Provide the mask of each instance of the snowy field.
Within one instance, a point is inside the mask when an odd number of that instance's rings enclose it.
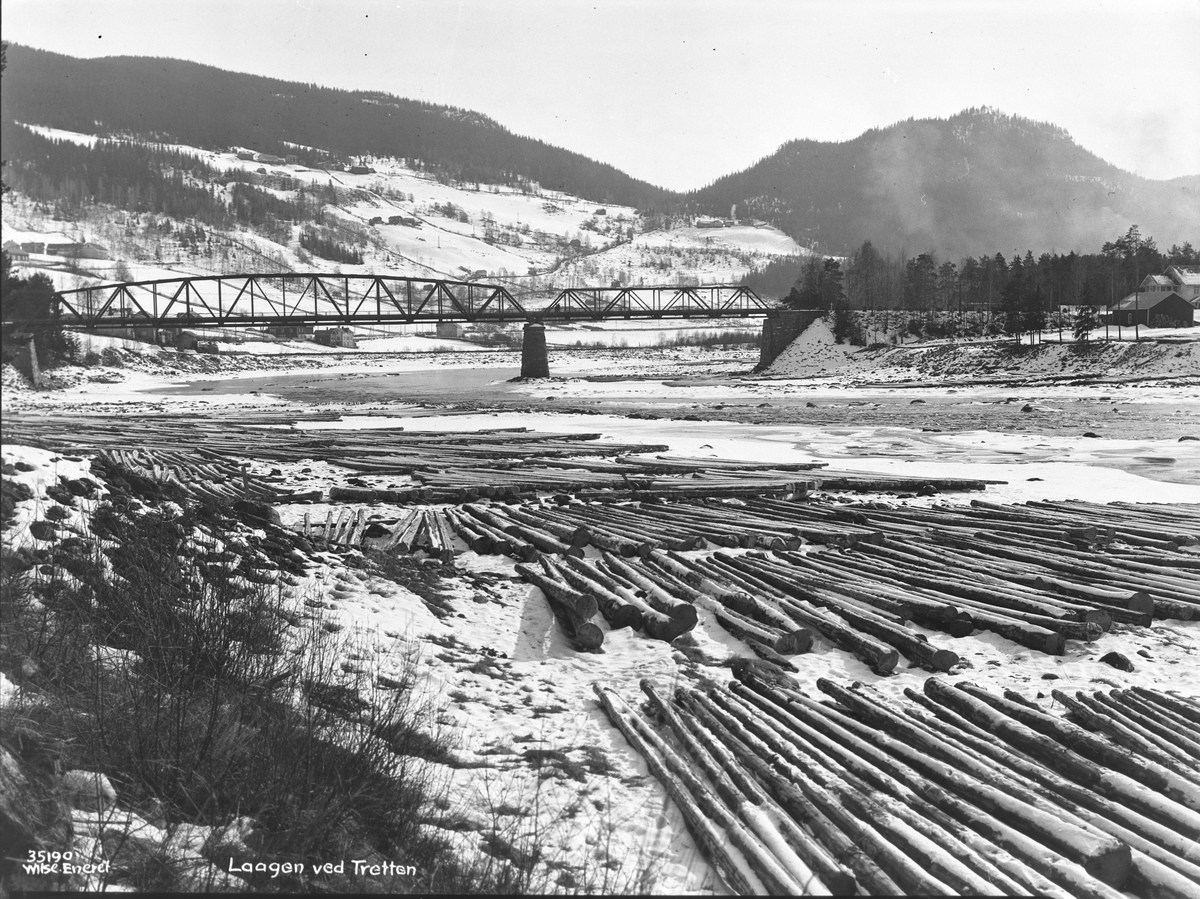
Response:
[[[52,392],[5,389],[4,412],[88,412],[291,413],[313,435],[356,429],[464,432],[511,427],[566,434],[601,433],[603,441],[666,443],[672,456],[783,462],[822,462],[841,471],[997,480],[982,496],[999,504],[1044,499],[1193,503],[1200,513],[1200,384],[1191,352],[1154,365],[1157,381],[997,390],[994,386],[926,387],[850,386],[884,373],[879,361],[861,365],[815,332],[782,357],[767,379],[742,379],[754,358],[730,366],[720,355],[673,352],[551,356],[556,379],[512,385],[499,372],[518,362],[513,354],[343,355],[303,370],[276,355],[254,370],[171,373],[151,364],[108,372],[112,384],[90,379],[95,370],[82,371],[75,386]],[[403,648],[418,644],[442,724],[453,734],[458,761],[487,767],[446,767],[454,812],[471,825],[454,836],[471,847],[496,804],[535,811],[512,819],[512,832],[538,833],[551,859],[625,859],[625,866],[607,872],[609,890],[704,894],[719,884],[646,764],[599,712],[590,688],[598,682],[636,703],[639,679],[649,678],[666,692],[681,682],[684,657],[669,645],[631,632],[606,630],[603,654],[574,652],[535,589],[515,579],[512,560],[466,552],[458,557],[453,603],[462,617],[438,619],[408,590],[328,562],[295,589],[297,597],[322,595],[331,614],[365,636],[384,672],[401,665]],[[1043,656],[987,631],[953,641],[966,666],[956,674],[993,690],[1012,688],[1032,699],[1048,695],[1044,677],[1066,692],[1112,686],[1167,687],[1200,698],[1200,622],[1169,621],[1146,628],[1115,628],[1092,643],[1070,641],[1065,656]],[[793,658],[802,689],[810,690],[818,677],[873,683],[892,697],[921,684],[929,673],[913,667],[882,678],[833,645],[819,641],[811,653]],[[344,485],[354,473],[319,463],[255,464],[258,471],[276,470],[297,490]],[[716,681],[728,677],[718,663],[745,650],[704,612],[693,636]],[[409,383],[436,374],[448,375],[438,402],[364,392],[358,377]],[[37,488],[73,466],[45,451],[5,445],[4,461],[27,461],[36,467],[21,477]],[[558,749],[579,766],[578,777],[550,777],[524,760],[530,748]],[[1127,420],[1113,435],[1087,436],[1059,420],[1082,412]],[[922,425],[921,415],[977,414],[994,425],[962,429]],[[873,497],[898,505],[963,504],[980,493],[947,494],[923,498]],[[298,527],[305,513],[322,519],[329,505],[281,506],[284,523]],[[1098,659],[1112,649],[1138,660],[1134,672],[1118,671]],[[465,385],[482,376],[495,402],[482,403]],[[304,421],[316,410],[348,413],[338,421]],[[410,349],[416,337],[389,338],[388,349]],[[688,376],[663,375],[670,363],[687,366]],[[631,410],[654,410],[659,418],[630,417]],[[1170,416],[1170,437],[1153,424]],[[304,378],[316,403],[301,401]]]

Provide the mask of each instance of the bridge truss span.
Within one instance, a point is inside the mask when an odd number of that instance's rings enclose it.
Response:
[[[120,326],[138,323],[162,327],[183,324],[201,326],[341,325],[383,323],[506,321],[530,320],[531,315],[504,286],[434,278],[316,273],[254,274],[190,277],[97,286],[59,292],[61,324],[83,328]]]
[[[550,305],[536,314],[542,321],[562,321],[574,319],[600,320],[622,318],[626,319],[756,317],[765,316],[776,307],[758,297],[750,288],[739,285],[713,285],[709,286],[652,286],[605,288],[567,288],[561,290]]]
[[[565,288],[552,297],[516,299],[507,286],[474,281],[382,275],[311,273],[258,273],[188,277],[84,287],[60,292],[57,324],[80,329],[144,326],[159,328],[209,327],[334,326],[454,322],[549,323],[576,320],[764,317],[776,309],[746,286],[648,286],[613,288]]]

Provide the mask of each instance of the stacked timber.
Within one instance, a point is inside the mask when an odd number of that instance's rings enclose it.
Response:
[[[455,538],[462,533],[453,519],[453,509],[426,509],[416,510],[398,519],[367,519],[365,511],[360,508],[356,512],[345,509],[329,510],[324,522],[314,522],[308,512],[304,515],[300,530],[308,539],[350,547],[360,547],[406,554],[420,552],[444,562],[451,560],[459,551]],[[494,544],[479,544],[481,548],[494,549]],[[470,546],[472,541],[464,535],[463,540]]]
[[[281,480],[250,473],[246,465],[199,449],[188,451],[149,451],[142,449],[123,449],[113,448],[97,454],[97,461],[100,467],[118,467],[144,478],[175,486],[196,500],[228,504],[244,499],[266,502],[286,502],[292,499],[290,492],[281,489]]]
[[[1177,759],[1173,769],[1146,752],[1151,743],[1117,745],[1086,733],[1022,697],[1003,698],[963,684],[955,688],[936,678],[927,679],[924,693],[908,690],[901,701],[859,684],[852,689],[822,678],[817,686],[832,702],[747,676],[725,688],[679,689],[669,700],[643,680],[650,716],[606,688],[596,686],[604,712],[646,761],[683,814],[699,844],[733,892],[758,894],[1029,895],[1060,897],[1174,899],[1195,896],[1200,871],[1193,852],[1200,822],[1196,807],[1195,760]],[[1121,705],[1127,713],[1146,706],[1200,731],[1200,708],[1192,698],[1141,689],[1116,696],[1080,695],[1077,704]]]

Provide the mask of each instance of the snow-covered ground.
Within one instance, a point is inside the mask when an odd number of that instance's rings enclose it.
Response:
[[[783,360],[787,380],[610,380],[636,374],[644,353],[574,358],[559,352],[554,365],[571,376],[512,388],[530,411],[419,409],[398,399],[354,406],[352,418],[304,423],[307,405],[265,392],[200,393],[182,381],[216,383],[264,376],[264,371],[189,373],[180,380],[155,367],[120,369],[120,384],[86,380],[58,393],[5,392],[4,408],[95,411],[119,406],[145,411],[216,411],[223,405],[291,412],[311,432],[388,427],[447,432],[518,426],[559,433],[601,433],[606,441],[665,443],[680,456],[773,461],[819,461],[841,470],[927,476],[981,478],[1006,482],[986,489],[985,498],[998,502],[1064,498],[1200,504],[1200,442],[1162,438],[1151,428],[1118,439],[1028,428],[941,430],[891,426],[871,420],[881,408],[923,400],[997,408],[1003,394],[990,386],[928,389],[851,388],[825,377],[805,381]],[[408,590],[327,564],[297,590],[325,596],[330,612],[371,639],[381,671],[403,664],[396,634],[421,643],[428,683],[464,762],[490,765],[445,769],[457,815],[484,826],[488,808],[534,809],[512,817],[512,833],[537,833],[549,856],[595,867],[603,856],[627,860],[624,869],[610,872],[612,889],[640,889],[638,871],[649,872],[655,892],[703,892],[715,886],[714,876],[643,761],[610,726],[593,701],[591,685],[600,682],[635,702],[641,677],[668,689],[680,682],[682,657],[668,645],[625,631],[606,631],[603,655],[573,652],[536,591],[511,576],[510,559],[461,554],[453,602],[463,617],[439,620]],[[1115,629],[1090,645],[1072,641],[1064,657],[1043,656],[987,632],[958,640],[953,648],[970,663],[969,678],[993,689],[1014,688],[1032,697],[1047,674],[1066,692],[1104,684],[1164,686],[1200,697],[1200,622],[1158,622],[1150,629]],[[914,667],[881,679],[848,654],[820,642],[812,653],[795,658],[802,686],[809,689],[818,676],[875,683],[891,695],[921,683],[928,674]],[[1116,407],[1171,408],[1200,437],[1200,388],[1192,384],[1103,384],[1104,401]],[[722,406],[779,403],[789,396],[854,414],[843,426],[720,421]],[[320,373],[336,375],[473,371],[475,356],[343,356]],[[566,398],[577,406],[602,399],[632,404],[654,401],[706,411],[706,422],[553,411]],[[304,489],[342,483],[351,474],[316,462],[282,465],[283,475]],[[700,651],[716,661],[743,649],[704,613],[694,635]],[[1033,398],[1047,410],[1096,398],[1091,386],[1046,387]],[[68,464],[42,451],[5,446],[4,459],[37,462],[30,483]],[[844,365],[848,353],[813,333],[789,352]],[[545,777],[546,769],[530,762],[541,748],[564,752],[574,774]],[[1195,374],[1189,352],[1158,362],[1160,376]],[[1112,648],[1142,660],[1133,672],[1120,672],[1097,660]],[[285,523],[324,513],[324,506],[283,506]],[[285,378],[301,374],[282,357],[263,360]],[[948,494],[904,503],[965,502],[977,494]],[[455,836],[469,846],[479,836],[469,828]],[[451,390],[447,404],[470,399]],[[387,338],[400,347],[420,338]]]
[[[1011,339],[932,340],[870,350],[836,342],[828,323],[822,319],[809,327],[774,360],[767,373],[778,378],[826,377],[842,383],[889,382],[935,380],[943,383],[960,379],[973,382],[1008,379],[1030,380],[1096,377],[1109,379],[1167,377],[1200,379],[1200,328],[1100,328],[1087,344],[1077,343],[1067,334],[1060,341],[1058,331],[1045,331],[1037,344],[1016,343]]]

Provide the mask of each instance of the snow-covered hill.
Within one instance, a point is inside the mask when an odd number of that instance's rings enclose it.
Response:
[[[363,173],[241,158],[250,155],[173,145],[165,148],[193,155],[217,171],[240,171],[280,200],[295,199],[300,192],[322,191],[327,203],[325,226],[335,229],[343,242],[362,252],[362,265],[336,264],[305,253],[299,245],[300,224],[293,225],[286,245],[247,228],[224,233],[195,223],[92,204],[78,221],[55,220],[53,211],[18,194],[5,201],[3,242],[90,241],[109,248],[111,260],[84,260],[88,275],[68,271],[63,257],[32,253],[27,268],[46,270],[63,289],[118,279],[123,273],[136,280],[186,275],[278,270],[329,271],[504,280],[523,292],[545,292],[559,287],[736,282],[751,269],[777,257],[802,255],[807,252],[777,228],[743,225],[726,228],[695,228],[683,223],[671,228],[650,230],[646,217],[631,207],[609,205],[532,185],[519,189],[504,185],[448,182],[416,169],[412,160],[367,157],[359,161]],[[92,146],[96,136],[31,125],[43,137]]]

